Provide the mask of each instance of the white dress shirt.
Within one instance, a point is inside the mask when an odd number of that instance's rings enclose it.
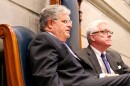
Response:
[[[97,50],[97,49],[92,46],[91,47],[95,53],[100,66],[102,71],[102,73],[107,73],[107,71],[104,63],[101,57],[101,52]],[[111,67],[110,68],[111,74],[115,74]],[[105,55],[106,57],[106,52],[103,52]],[[110,67],[110,64],[109,65]]]

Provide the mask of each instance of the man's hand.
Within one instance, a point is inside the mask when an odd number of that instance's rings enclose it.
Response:
[[[105,74],[105,77],[117,76],[120,74]]]
[[[114,76],[118,76],[120,74],[111,74],[101,73],[99,76],[99,78],[109,77]]]

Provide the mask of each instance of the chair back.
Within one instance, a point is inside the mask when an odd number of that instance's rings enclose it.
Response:
[[[20,58],[22,70],[24,82],[25,84],[25,86],[30,86],[31,82],[30,84],[31,80],[30,82],[31,78],[31,68],[29,62],[30,64],[28,57],[28,46],[30,42],[35,35],[36,34],[32,32],[32,31],[25,27],[19,26],[14,26],[13,28],[16,34],[17,39],[18,43]]]
[[[31,68],[29,63],[27,49],[28,51],[28,45],[32,39],[35,35],[36,34],[29,29],[25,27],[19,26],[15,26],[13,27],[9,25],[3,24],[1,24],[0,27],[0,38],[4,39],[3,40],[4,49],[5,61],[6,70],[7,82],[8,86],[31,86],[30,81],[31,80],[30,76],[31,72]]]

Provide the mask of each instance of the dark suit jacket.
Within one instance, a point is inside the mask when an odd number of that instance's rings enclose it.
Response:
[[[32,41],[29,46],[29,53],[32,70],[32,81],[33,85],[31,86],[130,86],[129,80],[130,76],[130,75],[126,75],[108,78],[99,79],[89,72],[87,71],[89,70],[84,70],[81,64],[84,63],[79,60],[77,60],[64,44],[64,43],[57,39],[57,38],[46,32],[41,32],[43,33],[39,33]],[[126,85],[127,84],[129,85]]]
[[[81,59],[82,63],[82,64],[86,70],[88,70],[93,74],[95,75],[98,74],[102,73],[101,68],[98,61],[96,56],[94,52],[90,46],[86,47],[88,48],[84,48],[76,52],[77,56]],[[107,50],[106,52],[106,56],[111,67],[115,73],[119,74],[123,74],[130,73],[130,68],[125,64],[124,63],[122,60],[120,54],[115,51],[111,50]],[[120,65],[121,68],[119,68]]]
[[[85,71],[81,65],[76,58],[72,55],[68,49],[64,44],[63,42],[62,42],[54,36],[46,32],[41,32],[43,33],[39,33],[32,41],[29,46],[29,54],[32,67],[32,75],[34,86],[96,86],[100,85],[97,79],[96,81],[95,78],[89,79],[88,79],[90,76],[90,74],[86,72]],[[95,81],[95,83],[94,83],[90,81],[94,81],[91,79],[94,79]],[[92,74],[91,77],[93,77]],[[89,84],[90,82],[90,85]]]

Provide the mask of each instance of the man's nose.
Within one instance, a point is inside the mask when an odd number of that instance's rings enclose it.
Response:
[[[72,25],[72,21],[71,21],[67,23],[67,27],[68,25],[71,29]]]

